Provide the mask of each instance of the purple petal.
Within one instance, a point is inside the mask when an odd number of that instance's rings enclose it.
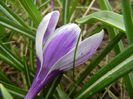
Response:
[[[63,26],[54,32],[56,33],[48,39],[50,40],[48,40],[45,49],[44,47],[43,58],[43,63],[44,63],[40,69],[40,70],[37,75],[39,75],[36,77],[44,77],[44,75],[48,75],[47,74],[50,69],[57,61],[71,50],[76,44],[78,37],[80,33],[80,29],[78,25],[74,24],[68,24]],[[44,71],[45,69],[45,73]]]
[[[94,35],[81,42],[80,43],[77,50],[76,57],[76,62],[75,66],[77,66],[83,63],[89,59],[87,58],[90,58],[94,53],[101,43],[102,40],[104,35],[104,31],[101,31],[101,32]],[[73,68],[73,61],[75,48],[73,48],[70,52],[65,55],[58,61],[57,62],[53,67],[54,68],[51,68],[50,72],[54,70],[57,70],[66,71]]]
[[[59,29],[55,32],[55,35],[49,39],[50,41],[47,46],[44,50],[43,57],[45,65],[44,67],[51,68],[51,66],[53,66],[56,62],[59,59],[67,53],[74,47],[75,47],[78,37],[80,33],[80,27],[79,29],[78,25],[74,24],[69,24],[65,25]]]
[[[57,75],[61,72],[63,71],[58,70],[54,70],[51,72],[49,72],[49,71],[54,64],[63,56],[69,52],[76,44],[78,37],[80,33],[80,29],[78,25],[74,24],[68,24],[63,26],[54,32],[56,33],[50,37],[46,44],[44,48],[43,55],[43,63],[41,67],[40,62],[38,59],[38,63],[36,75],[34,79],[30,89],[29,89],[28,93],[25,97],[25,99],[32,99],[41,89],[41,88],[49,82]],[[39,69],[38,67],[39,65]]]
[[[36,37],[36,45],[35,43],[36,49],[36,53],[38,58],[42,61],[43,61],[43,54],[42,56],[43,50],[42,51],[43,47],[43,46],[47,41],[47,40],[51,34],[53,31],[54,33],[55,27],[56,26],[59,16],[59,12],[57,11],[52,11],[52,12],[47,14],[40,23],[37,30]]]
[[[52,80],[54,79],[52,78],[55,78],[58,74],[62,73],[62,71],[56,70],[55,70],[51,72],[47,77],[45,81],[46,82],[41,83],[43,82],[40,82],[44,80],[44,78],[39,78],[38,80],[34,80],[31,86],[31,87],[28,92],[24,98],[25,99],[34,99],[34,98],[36,95],[44,86],[45,85]]]

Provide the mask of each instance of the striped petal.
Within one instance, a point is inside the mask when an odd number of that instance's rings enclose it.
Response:
[[[66,54],[74,47],[75,47],[77,40],[81,30],[80,30],[79,26],[73,23],[72,24],[68,24],[63,26],[55,31],[55,34],[49,38],[48,43],[46,43],[46,47],[44,48],[43,57],[43,63],[44,63],[42,67],[41,67],[39,72],[38,75],[39,76],[40,74],[40,76],[44,75],[43,69],[44,71],[45,69],[45,74],[47,74],[47,73],[54,64],[62,57]]]
[[[81,42],[80,43],[78,47],[76,57],[76,61],[74,62],[76,62],[75,66],[77,66],[83,63],[89,59],[95,52],[96,50],[99,46],[100,45],[104,35],[104,31],[102,30],[101,32],[94,35]],[[62,71],[66,71],[73,68],[73,61],[75,48],[73,48],[70,52],[63,56],[53,67],[49,72],[50,73],[52,71],[57,70]]]
[[[56,75],[62,72],[63,71],[57,71],[59,70],[52,71],[50,75],[48,75],[49,70],[50,70],[55,63],[62,57],[66,54],[75,46],[79,35],[81,30],[80,29],[78,25],[74,24],[68,24],[66,25],[65,25],[55,31],[55,34],[50,37],[46,43],[45,46],[43,50],[43,61],[42,66],[38,69],[37,70],[36,75],[30,88],[27,95],[26,94],[25,99],[33,99],[34,95],[35,97],[36,95],[42,88],[42,87],[52,80]],[[38,63],[39,65],[41,64],[39,63]]]
[[[36,35],[36,40],[35,44],[37,57],[39,58],[42,63],[43,60],[43,46],[47,41],[51,34],[54,32],[56,24],[57,24],[59,16],[59,12],[57,11],[52,11],[52,12],[47,14],[40,23],[37,30]]]

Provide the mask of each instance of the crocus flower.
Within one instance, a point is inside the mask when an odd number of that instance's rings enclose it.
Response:
[[[71,23],[64,25],[59,28],[55,30],[56,25],[59,18],[59,12],[57,11],[52,11],[45,16],[39,25],[37,30],[35,42],[36,51],[37,61],[37,68],[35,77],[31,86],[26,96],[25,95],[25,99],[33,99],[40,90],[57,75],[73,68],[73,62],[75,47],[81,30],[77,24]],[[80,39],[79,45],[77,51],[75,62],[75,66],[77,66],[83,63],[91,57],[94,53],[100,44],[103,38],[104,33],[102,30],[101,32],[94,35],[82,41]]]

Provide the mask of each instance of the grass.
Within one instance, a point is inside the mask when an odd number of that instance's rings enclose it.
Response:
[[[131,38],[133,33],[131,33],[132,29],[132,21],[131,8],[128,4],[129,10],[123,10],[127,8],[126,7],[123,0],[120,1],[118,0],[108,2],[108,0],[99,0],[102,2],[98,2],[97,0],[64,0],[54,0],[54,6],[55,10],[59,10],[61,14],[57,27],[70,22],[76,22],[81,27],[82,31],[82,38],[84,39],[102,29],[106,30],[105,31],[104,39],[101,45],[91,59],[84,63],[79,67],[64,73],[60,76],[56,77],[53,81],[43,88],[39,95],[36,99],[42,98],[44,97],[48,99],[53,98],[53,99],[64,98],[64,99],[86,97],[90,97],[93,99],[106,99],[110,98],[115,99],[128,99],[132,97],[130,93],[133,89],[126,90],[129,86],[123,84],[129,82],[122,79],[128,73],[132,71],[132,68],[129,67],[132,62],[127,62],[127,60],[132,60],[132,57],[127,53],[132,50],[128,49],[132,44],[133,39]],[[17,0],[13,1],[6,0],[0,1],[0,5],[4,8],[0,8],[0,28],[1,26],[0,35],[0,83],[9,91],[12,96],[18,97],[18,99],[22,99],[29,88],[33,79],[35,73],[36,63],[36,58],[34,46],[35,31],[43,16],[51,10],[50,1],[46,2],[43,0],[36,0],[36,4],[33,3],[32,0],[23,0],[25,1]],[[85,19],[81,17],[89,15],[93,13],[95,18],[95,12],[107,9],[105,10],[115,11],[118,15],[120,11],[121,13],[121,8],[120,3],[122,3],[122,13],[121,18],[118,16],[116,17],[126,24],[120,23],[124,26],[121,28],[120,24],[115,24],[115,22],[111,21],[107,24],[107,20],[113,20],[112,16],[108,17],[100,15],[104,18],[108,18],[105,22],[105,20],[101,21],[97,20],[89,19]],[[122,64],[121,68],[108,77],[117,77],[112,80],[105,81],[102,79],[103,87],[98,87],[94,86],[95,90],[91,89],[89,91],[90,86],[95,85],[95,82],[104,77],[110,72],[115,71],[119,64]],[[114,63],[113,67],[106,68],[113,59],[116,59],[116,64]],[[117,58],[121,54],[126,56],[123,58]],[[85,90],[89,90],[88,93],[89,95],[84,94]],[[123,50],[130,50],[124,54]],[[127,63],[127,65],[123,65],[123,61]],[[129,70],[123,69],[127,67],[131,69]],[[16,4],[20,4],[22,6],[16,6]],[[123,70],[123,74],[118,71]],[[131,17],[130,21],[127,17]],[[117,42],[121,40],[121,44]],[[4,94],[0,93],[0,97]],[[84,21],[79,22],[80,19]],[[124,46],[121,51],[122,45]],[[129,4],[130,0],[127,0]],[[16,94],[12,93],[16,91]],[[120,74],[117,76],[116,73]],[[129,12],[131,14],[126,14]],[[100,74],[97,76],[98,72]],[[131,86],[133,84],[131,81]],[[19,88],[15,90],[14,88]],[[76,51],[75,56],[76,58]]]

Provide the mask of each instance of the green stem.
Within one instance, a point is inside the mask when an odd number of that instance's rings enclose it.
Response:
[[[75,77],[75,73],[74,75],[75,69],[75,63],[77,50],[81,36],[82,32],[81,32],[78,38],[77,44],[76,45],[74,55],[73,68],[73,80],[75,83],[75,78],[74,80]]]

